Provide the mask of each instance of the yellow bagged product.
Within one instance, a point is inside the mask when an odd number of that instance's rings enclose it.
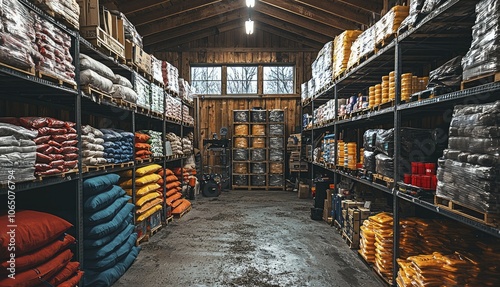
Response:
[[[136,183],[135,181],[136,186],[143,186],[148,184],[157,182],[158,180],[162,178],[160,175],[156,174],[149,174],[136,179]]]
[[[235,135],[248,135],[249,129],[248,130],[248,125],[236,125],[235,128]]]
[[[154,214],[157,211],[162,209],[162,205],[160,204],[158,204],[141,215],[135,220],[138,222],[140,222],[146,219],[150,216]]]
[[[162,204],[163,200],[160,198],[156,198],[152,200],[145,203],[140,209],[136,210],[136,214],[138,215],[141,215],[147,212],[148,210],[157,205]]]
[[[140,188],[136,189],[136,195],[139,197],[143,196],[153,191],[155,191],[162,187],[158,184],[156,183],[153,183],[149,184]]]
[[[135,205],[138,207],[142,207],[142,205],[143,205],[149,201],[150,201],[156,198],[161,197],[161,195],[155,192],[154,193],[150,193],[137,199]]]

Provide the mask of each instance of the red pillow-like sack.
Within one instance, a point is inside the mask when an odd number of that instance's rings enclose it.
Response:
[[[63,282],[59,285],[56,286],[58,287],[73,287],[77,286],[77,285],[81,279],[84,273],[85,272],[79,271],[77,271],[76,275],[67,280],[68,281]]]
[[[16,268],[16,272],[20,272],[39,265],[53,257],[58,253],[65,249],[67,249],[70,245],[75,243],[76,241],[74,237],[68,234],[66,234],[63,240],[56,240],[41,248],[29,253],[19,257],[16,257],[15,262]],[[0,274],[5,274],[8,272],[9,264],[6,260],[2,260],[0,267]]]
[[[54,241],[72,226],[69,222],[54,215],[37,211],[26,210],[16,212],[15,219],[15,223],[17,226],[15,229],[15,253],[16,257],[30,252],[48,244]],[[0,259],[8,258],[13,251],[8,249],[10,238],[13,229],[8,226],[13,223],[9,222],[7,214],[0,216]]]
[[[29,287],[36,286],[40,284],[48,279],[61,270],[66,266],[73,256],[73,253],[68,249],[58,255],[47,262],[41,265],[23,272],[15,274],[15,279],[9,278],[8,277],[0,281],[0,286],[5,287]]]
[[[64,268],[47,281],[50,285],[57,286],[70,279],[78,270],[80,266],[80,262],[69,262]],[[47,285],[40,285],[45,287]]]

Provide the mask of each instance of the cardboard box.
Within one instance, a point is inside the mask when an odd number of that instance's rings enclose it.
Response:
[[[80,9],[80,26],[100,26],[100,19],[99,0],[77,0],[78,5],[79,3]]]
[[[298,198],[302,199],[306,199],[310,197],[310,190],[308,185],[304,184],[299,184],[298,194]]]
[[[360,214],[360,219],[363,220],[367,219],[370,215],[370,209],[362,207],[359,208]]]
[[[331,218],[332,214],[331,216],[332,211],[332,207],[331,200],[329,203],[327,199],[324,200],[324,205],[323,220],[327,222],[328,222],[328,219]]]
[[[353,219],[353,220],[357,220],[357,221],[361,220],[361,214],[358,208],[356,207],[352,207],[354,208],[348,208],[348,213],[349,217]]]
[[[364,206],[364,202],[358,202],[350,200],[343,200],[342,203],[342,209],[344,210],[348,210],[350,208],[358,207],[362,207]]]

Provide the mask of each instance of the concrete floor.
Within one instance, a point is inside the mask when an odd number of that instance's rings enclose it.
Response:
[[[142,249],[136,261],[121,279],[112,286],[117,287],[143,286],[147,287],[188,286],[198,287],[233,286],[271,287],[292,286],[315,286],[322,287],[367,286],[371,287],[386,286],[381,281],[342,240],[336,229],[321,221],[314,221],[310,219],[311,200],[298,199],[296,193],[285,191],[231,191],[222,193],[218,198],[205,198],[199,195],[193,202],[193,209],[181,218],[164,227],[147,242],[142,244]]]

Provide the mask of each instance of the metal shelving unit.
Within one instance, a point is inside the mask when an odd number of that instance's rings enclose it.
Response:
[[[474,17],[475,5],[479,0],[448,0],[438,8],[428,15],[415,27],[400,34],[385,47],[379,50],[359,65],[349,70],[338,78],[333,80],[331,84],[312,97],[312,101],[302,105],[302,109],[309,108],[314,110],[315,102],[321,99],[335,99],[337,108],[338,98],[344,98],[366,91],[369,87],[381,82],[381,77],[387,75],[391,71],[395,71],[396,87],[396,98],[394,103],[391,107],[377,111],[370,111],[363,114],[346,119],[342,119],[320,126],[314,126],[308,129],[303,129],[303,136],[311,136],[313,140],[325,129],[335,133],[336,140],[339,140],[339,132],[346,129],[367,128],[367,126],[387,125],[394,128],[395,147],[394,166],[398,167],[400,163],[401,144],[400,140],[400,128],[408,124],[407,120],[417,120],[423,113],[432,115],[452,110],[454,105],[468,102],[483,103],[500,99],[500,83],[490,83],[471,88],[443,94],[433,98],[423,99],[419,101],[405,103],[400,101],[401,86],[400,75],[418,69],[431,65],[435,68],[458,54],[466,53],[470,43],[464,40],[472,37],[470,29],[474,23]],[[394,222],[399,222],[399,207],[400,201],[405,201],[474,228],[479,231],[500,238],[500,228],[473,220],[466,216],[441,208],[432,201],[410,195],[399,191],[396,179],[394,188],[390,189],[385,186],[357,177],[338,169],[332,169],[322,164],[312,162],[311,166],[329,171],[335,176],[346,178],[392,195]],[[399,249],[399,225],[394,223],[393,274],[392,282],[396,282],[398,268],[397,260]],[[400,178],[399,169],[395,168],[393,179]],[[337,144],[335,144],[335,162],[337,158]],[[334,119],[338,119],[337,110]]]

